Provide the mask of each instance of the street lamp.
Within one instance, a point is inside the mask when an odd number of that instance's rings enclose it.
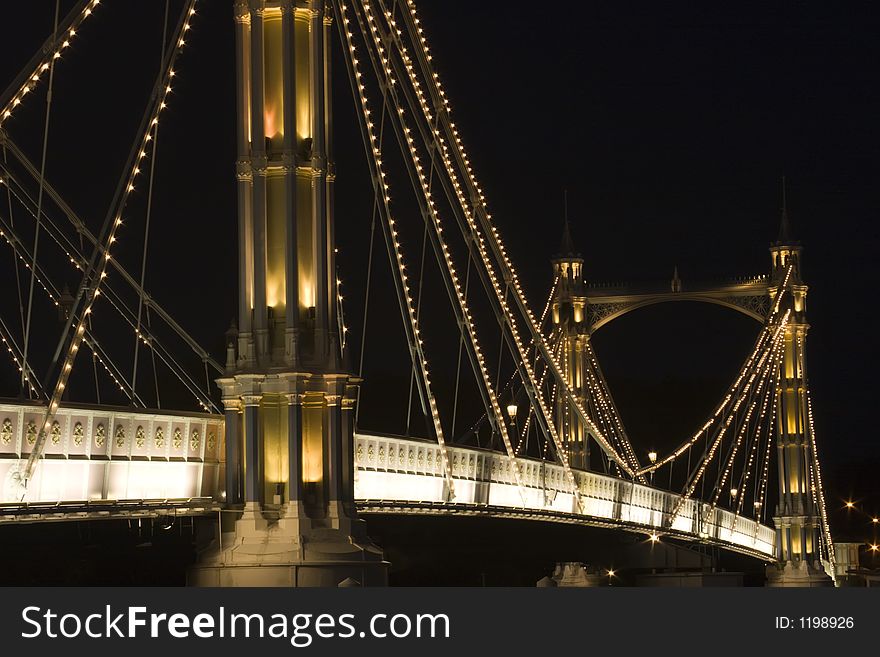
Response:
[[[518,405],[513,401],[507,405],[506,410],[510,420],[512,424],[515,422],[518,410]]]
[[[652,465],[656,463],[658,456],[657,452],[652,449],[648,454],[648,459]],[[654,470],[650,472],[650,484],[653,485]]]
[[[608,582],[608,586],[612,586],[612,578],[616,576],[616,573],[614,569],[609,568],[607,571]]]

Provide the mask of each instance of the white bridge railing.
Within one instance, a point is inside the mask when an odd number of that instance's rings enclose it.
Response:
[[[598,524],[635,526],[645,531],[668,530],[671,515],[680,495],[593,472],[575,471],[583,508],[579,510],[560,466],[530,459],[518,459],[525,489],[523,495],[513,477],[510,458],[500,453],[457,447],[447,447],[454,484],[454,498],[450,500],[442,472],[439,446],[428,441],[357,433],[355,440],[356,481],[355,494],[357,499],[388,503],[419,503],[495,507],[573,515]],[[696,500],[686,500],[671,526],[674,532],[728,544],[772,558],[775,553],[775,529],[721,508],[714,509]]]
[[[46,439],[43,455],[25,492],[20,490],[13,476],[23,465],[36,441],[37,429],[41,424],[45,407],[40,404],[17,403],[0,403],[0,502],[20,502],[35,502],[197,498],[215,496],[220,489],[221,457],[223,450],[224,422],[221,416],[202,414],[183,415],[96,407],[60,407]]]
[[[509,458],[502,453],[448,446],[455,496],[450,500],[442,472],[439,446],[429,441],[358,433],[355,438],[355,496],[358,501],[400,505],[407,503],[491,512],[505,509],[544,513],[586,522],[646,531],[669,530],[669,519],[679,497],[674,493],[591,472],[574,471],[583,506],[579,510],[560,466],[524,458],[519,460],[525,495],[515,483]],[[129,500],[211,498],[222,500],[225,465],[223,416],[202,414],[169,414],[97,407],[61,407],[46,441],[44,454],[23,498],[28,503],[124,501]],[[712,510],[696,500],[686,500],[670,528],[674,532],[721,543],[772,558],[775,553],[775,530],[721,508]],[[0,503],[21,503],[22,491],[15,485],[13,475],[29,456],[44,409],[37,403],[0,402]]]

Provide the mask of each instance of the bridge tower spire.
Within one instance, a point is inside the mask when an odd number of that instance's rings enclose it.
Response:
[[[588,352],[589,326],[586,310],[587,303],[583,269],[584,261],[580,253],[575,251],[567,209],[567,197],[562,238],[558,254],[552,260],[553,274],[556,282],[552,302],[552,316],[553,326],[561,343],[560,361],[564,375],[579,401],[584,405],[587,395],[587,370],[585,361]],[[569,404],[563,395],[557,395],[555,413],[556,426],[573,468],[589,469],[590,447],[587,433],[576,412]]]
[[[333,586],[350,577],[365,585],[385,583],[387,563],[366,536],[354,508],[353,415],[358,379],[345,369],[336,316],[337,291],[334,238],[331,82],[333,12],[325,0],[235,0],[238,212],[239,224],[239,301],[237,330],[229,333],[227,373],[218,380],[226,411],[226,499],[228,507],[241,513],[233,530],[191,571],[190,582],[199,585]]]
[[[777,564],[768,568],[768,583],[772,586],[824,586],[833,583],[821,564],[821,518],[814,491],[819,486],[813,466],[813,444],[807,406],[807,376],[805,346],[808,325],[806,311],[807,285],[803,282],[801,266],[802,246],[793,236],[787,208],[785,182],[783,177],[782,208],[778,240],[770,246],[771,272],[770,300],[787,291],[780,310],[791,310],[790,319],[786,327],[781,365],[776,433],[779,496],[773,519],[776,527]]]

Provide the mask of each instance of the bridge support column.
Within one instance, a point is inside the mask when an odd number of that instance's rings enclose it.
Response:
[[[241,467],[242,461],[240,400],[236,399],[224,400],[225,412],[225,426],[226,488],[226,504],[231,505],[237,505],[242,502],[241,483]]]
[[[249,506],[260,505],[263,497],[262,484],[262,464],[259,405],[262,397],[256,395],[248,395],[241,398],[244,406],[243,417],[243,427],[244,485],[245,504]]]
[[[239,228],[243,244],[240,256],[240,325],[246,338],[238,340],[238,358],[228,358],[228,372],[217,382],[226,398],[243,403],[243,462],[245,507],[232,532],[203,552],[189,576],[190,584],[212,586],[334,586],[350,577],[364,585],[385,585],[388,565],[366,535],[355,510],[351,417],[359,379],[343,369],[335,307],[337,298],[333,232],[329,42],[333,20],[324,0],[235,0],[239,97]]]
[[[771,249],[774,285],[770,289],[771,299],[785,292],[783,309],[790,311],[790,319],[785,331],[777,405],[776,429],[779,475],[779,500],[774,517],[776,532],[778,563],[768,568],[768,585],[778,587],[808,587],[831,586],[832,580],[822,562],[820,535],[821,517],[817,502],[819,482],[815,479],[811,430],[808,419],[805,344],[808,325],[806,318],[807,287],[802,281],[800,273],[801,247],[788,236],[786,215],[783,209],[783,222],[779,240]]]

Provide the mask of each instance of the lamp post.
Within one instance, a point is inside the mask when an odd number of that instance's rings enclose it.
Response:
[[[517,404],[513,401],[507,405],[506,410],[510,419],[511,425],[515,425],[518,408]]]
[[[656,463],[658,456],[657,452],[652,449],[648,454],[648,458],[651,464],[652,465]],[[654,471],[651,471],[650,476],[650,482],[653,486]]]

